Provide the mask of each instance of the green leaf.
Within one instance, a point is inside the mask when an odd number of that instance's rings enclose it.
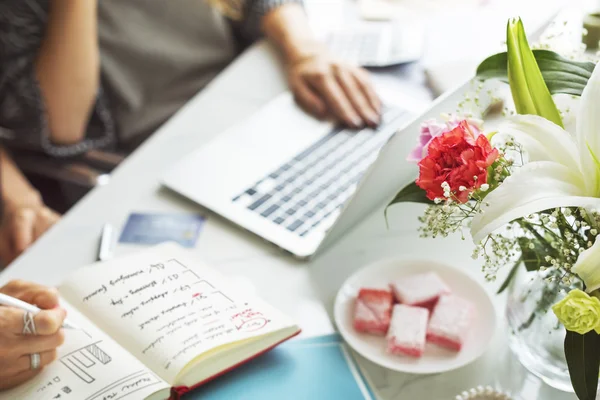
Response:
[[[387,213],[389,208],[393,205],[398,203],[409,202],[427,204],[434,204],[434,202],[428,199],[424,190],[417,186],[416,182],[413,181],[401,190],[394,198],[386,207],[384,211],[384,215],[387,225]]]
[[[561,116],[544,81],[543,77],[528,43],[521,19],[510,19],[507,26],[507,55],[508,60],[507,67],[509,83],[516,109],[519,114],[526,114],[537,115],[547,119],[562,127],[563,125]]]
[[[541,266],[547,264],[544,257],[549,256],[553,258],[557,258],[556,250],[549,245],[549,242],[540,237],[530,239],[526,237],[519,237],[517,240],[522,253],[521,260],[529,272],[539,270]],[[529,248],[531,244],[533,244],[533,248]]]
[[[567,331],[564,348],[572,384],[576,394],[579,400],[595,400],[597,392],[600,369],[600,336],[594,330],[585,335],[581,335],[575,332]]]
[[[532,50],[533,54],[547,86],[551,94],[565,94],[577,96],[581,96],[582,92],[591,76],[595,66],[593,62],[581,62],[575,61],[565,58],[554,52],[547,50]],[[480,64],[477,69],[477,77],[482,80],[493,79],[498,79],[508,83],[508,73],[507,69],[508,57],[506,51],[489,57]]]
[[[516,109],[519,114],[528,114],[537,115],[537,110],[529,89],[520,47],[520,41],[518,31],[519,29],[518,20],[511,19],[508,23],[507,28],[507,72],[509,84]]]
[[[500,294],[505,291],[508,287],[518,271],[518,269],[522,264],[522,260],[520,257],[520,259],[516,261],[516,262],[509,273],[506,279],[499,289],[498,288],[497,294]]]
[[[388,207],[398,203],[407,202],[411,202],[427,204],[435,204],[430,200],[426,196],[426,192],[418,186],[415,182],[412,182],[409,184],[400,191],[388,205]]]

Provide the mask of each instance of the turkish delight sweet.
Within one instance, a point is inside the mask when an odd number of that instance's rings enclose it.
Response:
[[[355,303],[354,316],[354,328],[360,332],[382,335],[386,334],[389,328],[393,303],[393,296],[391,292],[387,290],[363,288],[360,291]]]
[[[390,285],[397,301],[403,304],[428,308],[431,310],[435,305],[441,295],[452,293],[444,281],[434,272],[425,273],[408,276],[397,280]]]
[[[427,341],[434,344],[456,351],[460,351],[469,332],[475,313],[475,308],[473,304],[467,300],[454,295],[442,295],[432,314],[427,330]]]
[[[398,304],[393,307],[392,317],[389,330],[387,336],[387,351],[392,354],[401,355],[406,355],[417,358],[422,356],[425,348],[426,341],[427,325],[429,317],[429,310],[425,308]]]

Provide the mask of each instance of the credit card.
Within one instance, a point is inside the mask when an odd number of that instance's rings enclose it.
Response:
[[[137,213],[132,213],[129,217],[127,222],[121,234],[119,241],[121,243],[153,245],[169,241],[174,241],[185,247],[190,248],[194,247],[206,218],[198,215],[184,214]]]

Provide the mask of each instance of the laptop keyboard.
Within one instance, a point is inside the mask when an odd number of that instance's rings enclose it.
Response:
[[[354,192],[362,176],[377,157],[379,151],[396,131],[399,126],[391,122],[408,115],[405,110],[385,108],[382,117],[382,124],[376,129],[365,128],[359,131],[342,128],[337,128],[231,200],[235,203],[240,204],[250,210],[300,236],[305,236],[315,229],[325,231],[329,229],[344,204]]]

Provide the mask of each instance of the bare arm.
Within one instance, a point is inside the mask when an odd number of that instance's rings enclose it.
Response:
[[[375,126],[380,122],[380,101],[369,81],[368,73],[364,70],[338,61],[331,57],[324,46],[315,39],[311,31],[305,12],[299,4],[290,3],[274,9],[263,18],[262,27],[265,34],[276,46],[283,56],[287,69],[290,88],[294,93],[297,102],[309,112],[319,117],[332,115],[349,126],[356,128],[366,125]]]
[[[0,175],[2,190],[2,220],[0,224],[0,263],[6,266],[23,252],[55,223],[59,220],[59,215],[45,205],[38,191],[34,188],[20,171],[6,151],[0,147]]]
[[[86,129],[94,104],[99,85],[100,68],[99,63],[99,52],[97,36],[97,0],[51,0],[46,34],[36,60],[36,74],[46,106],[51,141],[56,144],[65,145],[80,142],[85,136]]]
[[[35,207],[39,207],[42,203],[41,197],[39,193],[29,182],[14,163],[12,159],[6,151],[0,147],[0,176],[2,191],[2,205],[5,212],[10,209],[14,209],[22,206]]]
[[[279,48],[284,58],[287,63],[293,63],[299,61],[304,58],[312,56],[324,50],[324,46],[314,38],[305,13],[301,4],[291,3],[277,8],[270,12],[263,18],[262,27],[265,34],[269,39],[273,43]]]

